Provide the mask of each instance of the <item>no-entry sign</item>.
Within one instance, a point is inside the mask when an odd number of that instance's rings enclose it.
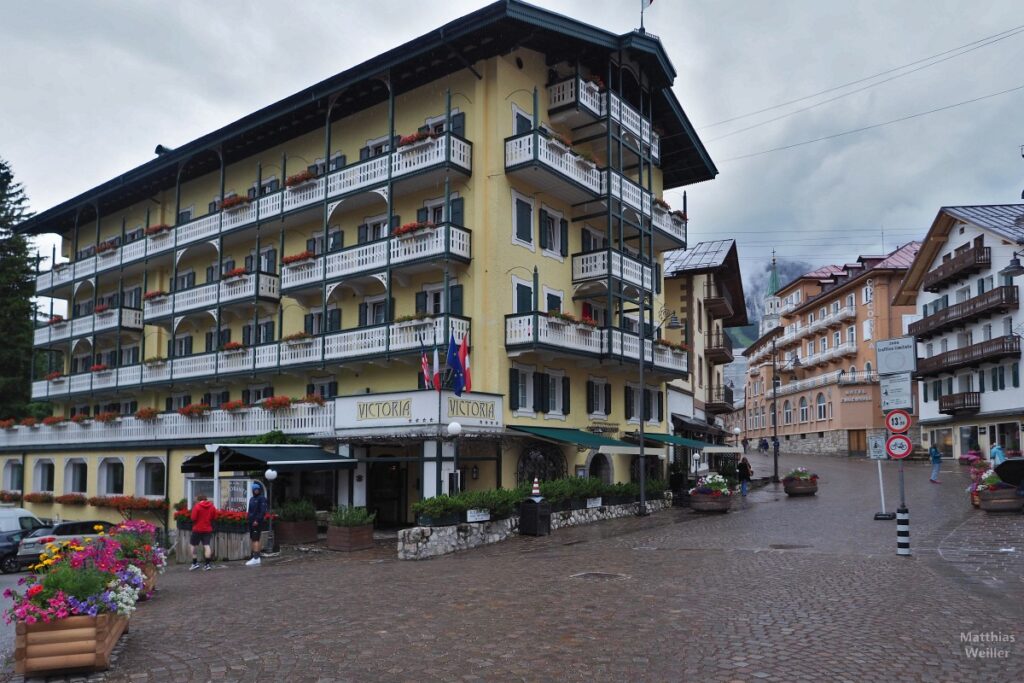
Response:
[[[894,459],[901,459],[907,457],[912,450],[912,442],[908,436],[901,434],[896,434],[891,436],[887,439],[885,448],[888,455]]]
[[[886,426],[889,431],[895,434],[902,434],[909,430],[911,423],[911,417],[906,411],[897,409],[890,412],[886,415],[885,420]]]

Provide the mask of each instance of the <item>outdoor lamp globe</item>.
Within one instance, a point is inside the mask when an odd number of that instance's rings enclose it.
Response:
[[[273,481],[277,478],[278,474],[276,470],[272,469],[267,469],[264,474],[266,479],[269,481]]]
[[[453,437],[457,436],[461,433],[462,427],[460,423],[456,422],[452,422],[448,424],[447,429],[448,434]]]

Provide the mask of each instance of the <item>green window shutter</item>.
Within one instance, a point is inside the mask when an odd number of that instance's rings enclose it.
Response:
[[[1014,388],[1020,387],[1019,376],[1019,363],[1013,363],[1011,366],[1011,383]]]
[[[516,313],[526,313],[532,311],[533,306],[532,297],[532,292],[531,288],[525,285],[517,283],[516,292]]]
[[[997,368],[993,367],[991,370],[991,381],[992,391],[999,391],[998,375]]]
[[[359,303],[358,310],[358,323],[360,327],[365,327],[367,324],[368,308],[366,303]]]
[[[658,391],[656,396],[657,400],[657,418],[659,422],[664,421],[664,395],[662,391]]]
[[[612,408],[612,391],[611,382],[604,384],[605,402],[604,409],[606,414],[610,415]]]
[[[953,378],[947,378],[947,392],[946,390],[947,395],[951,395],[954,393],[953,388]]]
[[[519,199],[516,199],[516,238],[521,241],[532,243],[532,209],[529,203]]]
[[[591,251],[592,247],[592,238],[591,233],[587,230],[582,231],[582,251],[585,253]]]
[[[980,393],[985,393],[986,390],[985,385],[986,384],[985,379],[985,371],[979,371],[978,373],[979,387]]]
[[[518,370],[514,368],[509,368],[509,400],[510,410],[515,411],[519,409],[519,374]]]
[[[624,399],[625,419],[628,420],[634,416],[633,397],[633,393],[630,387],[627,385],[624,389]]]
[[[548,293],[546,297],[547,312],[560,312],[561,308],[561,299],[556,295]]]
[[[568,232],[569,222],[564,218],[560,220],[560,252],[563,257],[568,256]]]
[[[562,411],[563,415],[570,415],[570,377],[563,376],[561,380],[562,386]]]
[[[586,383],[586,410],[588,414],[595,412],[595,408],[593,398],[595,383],[589,380]]]
[[[977,295],[982,295],[985,291],[985,278],[978,278],[977,283]]]
[[[642,399],[643,403],[642,408],[642,418],[644,421],[648,421],[652,418],[650,405],[652,396],[650,390],[645,388],[642,392]]]
[[[463,315],[463,285],[454,285],[449,287],[449,303],[448,312],[452,315],[460,316]]]
[[[661,264],[655,261],[654,266],[654,279],[655,293],[660,294],[662,290],[662,285]]]
[[[341,309],[332,309],[328,311],[327,320],[327,332],[336,332],[341,330]]]
[[[464,199],[460,197],[450,200],[449,222],[458,226],[464,226]]]
[[[357,226],[357,242],[360,244],[367,242],[369,238],[368,226],[365,224],[361,224]]]
[[[923,383],[923,402],[928,404],[929,400],[929,390],[928,385],[927,383]]]
[[[427,311],[427,292],[415,292],[415,310],[417,314],[424,313]]]
[[[429,213],[427,207],[421,207],[417,209],[416,221],[420,223],[425,223],[428,219]]]
[[[533,372],[533,405],[532,407],[534,412],[547,412],[546,392],[547,384],[545,380],[546,376],[542,373],[538,372]]]
[[[464,138],[466,134],[465,129],[465,119],[466,117],[464,113],[459,113],[451,116],[451,134]]]
[[[547,211],[542,208],[539,213],[538,230],[539,228],[539,244],[542,249],[547,249],[551,247],[548,241],[548,233],[547,229],[549,220],[549,215]]]
[[[999,386],[1000,390],[1004,390],[1006,388],[1005,383],[1005,366],[999,366],[998,369],[999,382]],[[952,380],[949,381],[952,382]]]

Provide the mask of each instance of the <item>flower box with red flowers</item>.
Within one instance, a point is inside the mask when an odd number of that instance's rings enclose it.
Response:
[[[168,505],[165,499],[131,496],[98,496],[88,498],[88,504],[94,507],[107,508],[111,508],[119,510],[136,510],[143,511],[150,510],[157,511],[167,509]]]
[[[172,230],[172,226],[165,224],[160,224],[146,227],[143,233],[147,236],[156,236],[165,234]]]
[[[226,211],[231,211],[243,208],[249,204],[250,200],[247,196],[237,195],[233,195],[222,200],[221,204],[221,208]]]
[[[24,427],[31,428],[36,427],[39,423],[37,419],[33,417],[26,417],[21,420],[19,424]]]
[[[221,404],[220,407],[223,410],[233,413],[237,412],[245,408],[246,404],[240,400],[231,400]]]
[[[230,270],[224,273],[223,278],[226,279],[230,279],[239,278],[248,274],[248,271],[243,267],[238,267]]]
[[[202,418],[208,414],[211,408],[208,404],[198,403],[200,404],[189,404],[180,408],[177,410],[178,414],[190,419]]]
[[[300,403],[316,405],[320,407],[324,407],[326,403],[325,399],[318,394],[307,394],[301,399],[294,400],[293,403]]]
[[[14,428],[16,423],[15,419],[11,418],[10,419],[0,420],[0,430],[10,430]]]
[[[591,75],[584,78],[584,86],[590,86],[595,88],[599,91],[603,91],[605,89],[605,85],[602,78],[595,75]]]
[[[92,418],[85,414],[81,413],[78,413],[70,417],[70,421],[77,425],[83,425],[87,424],[91,422]]]
[[[62,324],[66,322],[63,316],[59,315],[52,315],[48,320],[48,325],[57,325]]]
[[[45,380],[53,382],[59,381],[63,379],[63,374],[59,371],[55,371],[50,373],[45,376]]]
[[[316,179],[317,176],[310,170],[305,170],[301,172],[287,177],[285,181],[285,186],[290,189],[299,187]]]
[[[230,341],[222,345],[221,350],[228,353],[244,351],[245,349],[244,345],[240,342],[236,341]]]
[[[291,397],[283,396],[276,396],[263,399],[260,403],[261,408],[266,411],[275,412],[285,410],[290,408],[292,401]]]
[[[108,312],[111,310],[109,304],[99,304],[94,309],[94,314],[100,314]]]
[[[675,218],[685,223],[688,221],[688,217],[686,213],[680,210],[671,211],[671,215]]]
[[[152,290],[146,292],[143,296],[144,301],[151,301],[163,298],[168,296],[168,292],[163,290]]]
[[[50,492],[31,492],[23,495],[23,500],[26,502],[38,504],[50,504],[54,502],[54,495]]]
[[[671,210],[671,206],[664,200],[660,198],[655,197],[652,201],[654,207],[666,212]]]
[[[560,311],[548,311],[547,314],[550,323],[557,325],[568,324],[575,324],[580,321],[571,313]]]
[[[3,490],[4,491],[0,491],[0,502],[7,503],[15,503],[20,502],[22,498],[22,494],[20,492]]]
[[[70,493],[57,496],[54,501],[63,505],[75,505],[84,506],[87,502],[87,498],[84,494],[76,493]]]
[[[581,330],[591,330],[595,329],[599,327],[599,323],[591,317],[587,316],[582,316],[578,322],[578,325]]]
[[[90,366],[90,372],[97,373],[109,371],[111,369],[105,364],[100,363]]]
[[[118,412],[110,411],[99,412],[95,417],[95,420],[100,423],[104,424],[108,424],[112,423],[120,418],[120,414]]]
[[[145,422],[150,422],[155,420],[158,416],[158,412],[156,409],[149,407],[143,407],[136,411],[134,414],[135,419]]]
[[[397,145],[399,148],[406,147],[434,139],[436,136],[428,131],[418,131],[415,133],[400,137]]]
[[[398,237],[409,236],[413,236],[414,234],[424,230],[432,230],[437,227],[433,222],[425,221],[417,221],[404,224],[393,231],[393,235]]]
[[[305,250],[305,251],[283,257],[282,262],[285,265],[291,265],[302,264],[315,258],[315,253],[309,250]]]
[[[117,248],[117,244],[111,241],[102,242],[96,245],[96,253],[99,255],[111,255],[116,253]]]
[[[64,417],[60,416],[48,416],[42,419],[42,424],[46,426],[58,426],[63,425],[66,421]]]
[[[306,332],[297,332],[283,337],[284,342],[289,345],[300,345],[312,343],[313,338],[312,335]]]

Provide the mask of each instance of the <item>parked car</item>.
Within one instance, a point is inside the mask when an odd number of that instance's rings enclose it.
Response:
[[[44,551],[47,545],[53,543],[59,543],[76,539],[83,541],[90,538],[94,538],[101,531],[106,532],[114,525],[109,522],[98,520],[89,521],[70,521],[58,523],[46,531],[35,531],[22,538],[19,547],[16,559],[19,570],[38,563],[40,554]]]
[[[19,571],[19,566],[17,560],[17,556],[19,548],[19,543],[23,537],[33,532],[24,530],[18,530],[16,531],[10,531],[0,532],[0,570],[5,574],[13,573]]]
[[[0,532],[19,531],[29,531],[46,526],[45,524],[31,512],[23,508],[13,507],[0,508]]]

